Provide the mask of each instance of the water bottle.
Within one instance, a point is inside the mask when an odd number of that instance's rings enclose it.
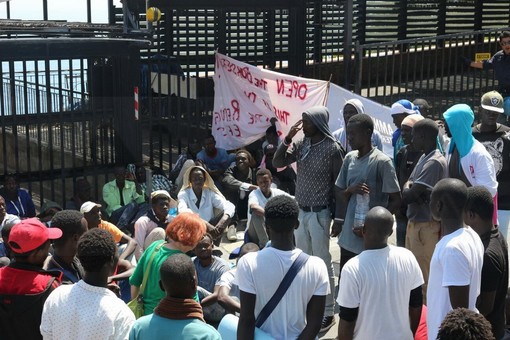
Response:
[[[356,194],[356,204],[354,218],[353,227],[354,229],[358,228],[358,229],[362,227],[364,224],[366,216],[369,210],[369,206],[370,198],[369,194]]]
[[[177,207],[170,207],[168,212],[167,221],[167,222],[171,222],[177,215],[178,214],[178,210]]]

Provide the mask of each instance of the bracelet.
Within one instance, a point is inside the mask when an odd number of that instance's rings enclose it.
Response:
[[[334,222],[344,223],[346,221],[344,219],[340,218],[334,218]]]

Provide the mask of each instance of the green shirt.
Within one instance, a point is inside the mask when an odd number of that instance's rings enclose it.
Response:
[[[143,293],[144,303],[144,315],[148,315],[152,313],[157,304],[165,297],[165,292],[159,287],[160,273],[160,268],[163,262],[170,256],[174,254],[183,253],[178,250],[172,250],[164,246],[163,245],[155,255],[148,276],[146,286]],[[151,256],[157,246],[165,241],[157,241],[151,244],[144,252],[139,260],[134,272],[129,280],[130,284],[134,286],[140,287],[142,283],[144,274],[147,269]]]

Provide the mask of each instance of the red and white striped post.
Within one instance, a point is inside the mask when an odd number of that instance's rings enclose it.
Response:
[[[136,85],[134,88],[134,106],[135,120],[138,120],[139,118],[139,103],[138,88]]]

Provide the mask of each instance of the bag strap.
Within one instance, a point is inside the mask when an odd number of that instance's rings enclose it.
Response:
[[[290,286],[295,277],[303,266],[307,261],[310,256],[303,252],[301,252],[291,266],[282,281],[278,287],[276,291],[271,298],[263,308],[259,314],[256,320],[255,326],[260,328],[270,315],[283,297],[285,293]]]
[[[144,274],[142,283],[140,287],[139,295],[143,295],[143,294],[148,277],[148,275],[150,271],[153,260],[155,256],[155,255],[166,242],[163,242],[155,248],[155,249],[151,255],[146,269]]]

